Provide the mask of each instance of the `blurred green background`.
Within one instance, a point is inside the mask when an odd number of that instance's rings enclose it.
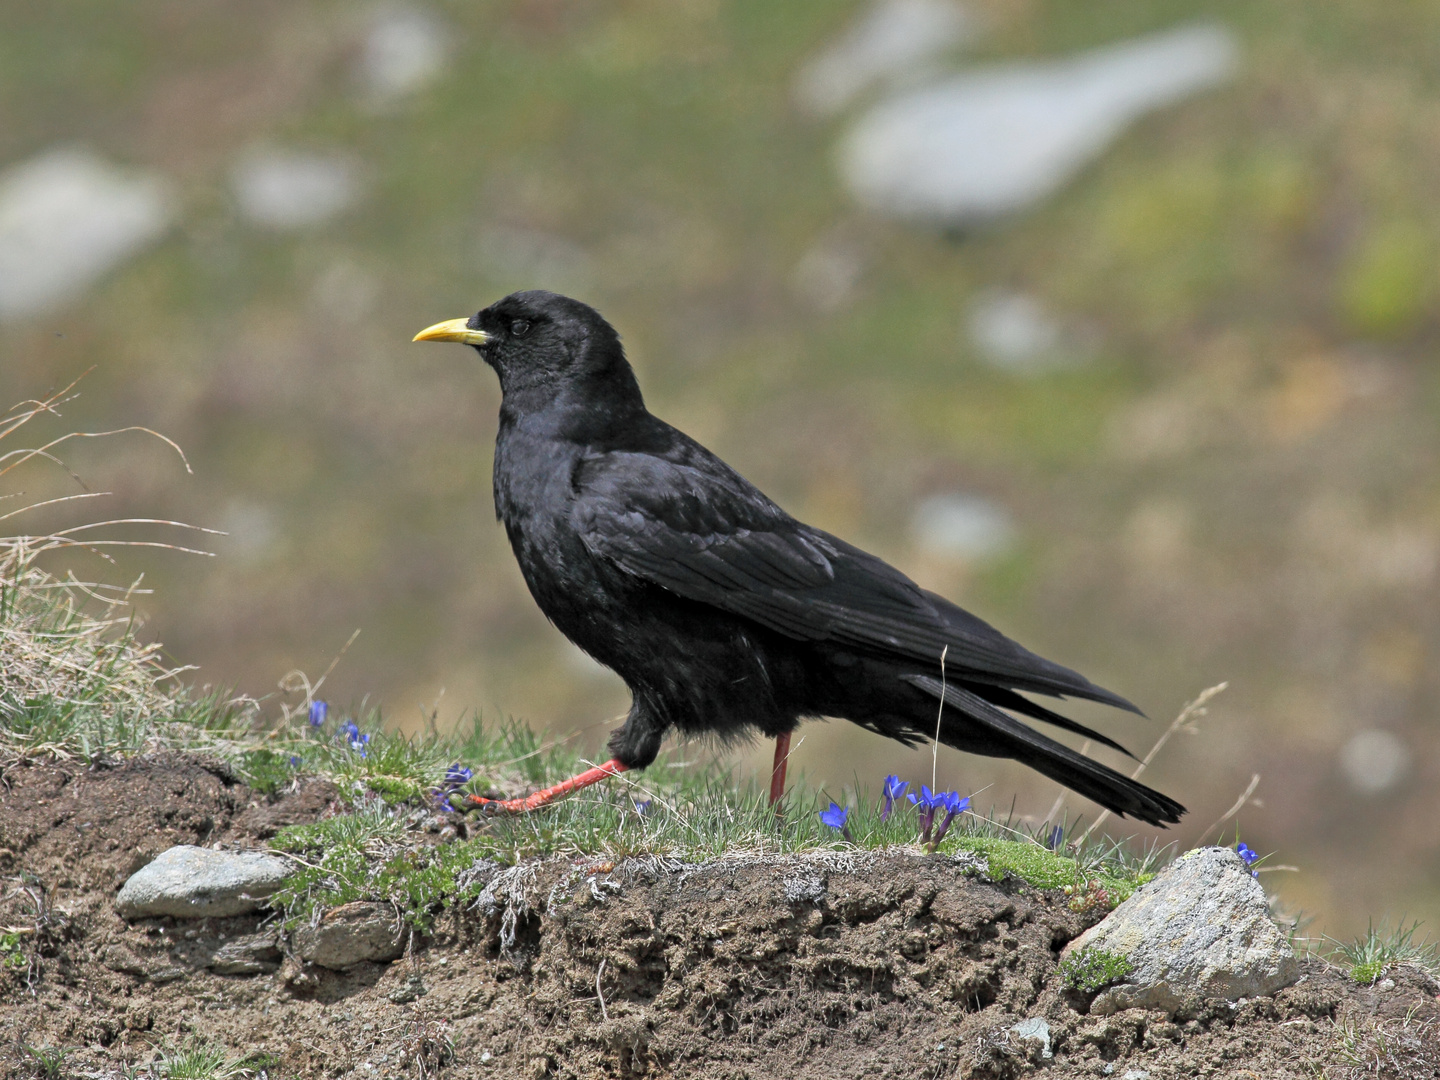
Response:
[[[629,698],[549,627],[525,591],[489,501],[497,384],[469,350],[409,344],[420,327],[471,312],[516,288],[548,287],[592,301],[622,332],[653,410],[713,448],[796,515],[876,552],[1037,650],[1136,700],[1153,720],[1074,709],[1142,754],[1187,699],[1229,679],[1197,734],[1176,737],[1147,776],[1193,810],[1169,838],[1188,846],[1262,775],[1238,822],[1246,842],[1299,871],[1268,874],[1264,884],[1338,937],[1381,915],[1440,920],[1440,676],[1440,371],[1435,355],[1440,299],[1440,6],[1360,0],[1208,3],[970,0],[979,33],[949,68],[1071,53],[1208,15],[1238,36],[1241,68],[1227,85],[1141,119],[1054,198],[999,224],[953,237],[862,213],[840,185],[834,147],[848,120],[810,118],[792,102],[796,74],[864,10],[851,3],[694,0],[430,0],[422,10],[289,0],[68,0],[63,4],[0,3],[0,168],[72,145],[164,178],[174,211],[164,237],[64,304],[0,323],[0,400],[35,398],[93,368],[49,431],[148,424],[184,446],[195,474],[141,434],[74,446],[65,458],[115,516],[170,517],[222,530],[214,559],[124,550],[109,580],[145,576],[147,629],[201,680],[264,695],[292,668],[319,676],[356,628],[363,631],[325,684],[332,702],[379,701],[395,724],[509,713],[597,748]],[[1034,297],[1083,343],[1084,360],[1021,376],[985,362],[966,330],[967,310],[995,288]],[[246,215],[239,169],[279,150],[341,163],[335,214],[307,224]],[[838,723],[807,725],[793,762],[835,794],[890,773],[929,780],[930,758]],[[982,498],[1004,512],[1009,540],[983,556],[950,554],[917,538],[916,507],[947,492]],[[1038,819],[1058,791],[1025,769],[942,751],[940,782]],[[399,10],[440,29],[432,74],[382,87],[365,74],[372,26]],[[59,471],[31,471],[22,484],[31,495],[75,490]],[[31,531],[95,517],[95,507],[25,520]],[[768,769],[767,746],[741,756],[750,773]]]

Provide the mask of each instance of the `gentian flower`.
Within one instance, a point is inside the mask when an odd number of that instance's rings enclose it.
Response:
[[[828,810],[820,812],[819,817],[822,823],[832,828],[840,830],[846,840],[853,843],[853,839],[848,827],[848,809],[832,801]]]
[[[290,764],[292,768],[298,767],[301,763],[301,758],[292,754],[289,759]]]
[[[896,775],[890,775],[885,778],[883,791],[884,797],[884,804],[881,815],[881,822],[887,821],[892,812],[895,800],[899,799],[905,792],[908,786],[908,782],[902,782]]]
[[[360,731],[357,724],[352,721],[348,721],[340,726],[337,735],[344,738],[348,741],[354,742],[359,739]]]
[[[447,788],[452,790],[460,787],[469,782],[473,776],[473,769],[461,765],[457,763],[451,765],[445,773],[444,782]]]
[[[1063,843],[1064,837],[1064,830],[1062,825],[1056,825],[1047,835],[1045,841],[1045,846],[1052,851],[1059,851]]]
[[[317,700],[310,703],[308,714],[308,721],[310,726],[318,728],[324,724],[328,714],[328,703],[322,700]]]
[[[1243,842],[1238,842],[1236,849],[1238,853],[1244,862],[1247,868],[1252,867],[1254,863],[1258,861],[1260,857],[1256,852]],[[1258,872],[1252,869],[1251,870],[1252,877],[1258,878]]]
[[[641,816],[645,816],[649,811],[652,801],[650,798],[642,801],[635,801],[634,806],[636,813]]]
[[[922,784],[921,792],[918,796],[913,793],[907,794],[907,799],[917,807],[921,829],[920,843],[927,845],[931,843],[931,836],[937,808],[942,804],[940,798],[926,786]]]
[[[956,792],[947,792],[934,797],[936,806],[944,806],[946,813],[930,843],[932,852],[936,850],[955,817],[963,813],[969,808],[971,801],[969,797],[960,797]]]

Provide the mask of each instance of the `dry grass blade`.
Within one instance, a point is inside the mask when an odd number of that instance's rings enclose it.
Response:
[[[1182,730],[1192,733],[1197,731],[1192,722],[1207,714],[1206,704],[1217,695],[1228,687],[1228,682],[1223,682],[1206,689],[1184,707],[1131,774],[1131,779],[1138,779],[1173,735]],[[1081,843],[1085,842],[1097,828],[1107,820],[1111,812],[1107,809],[1100,814],[1081,837]]]

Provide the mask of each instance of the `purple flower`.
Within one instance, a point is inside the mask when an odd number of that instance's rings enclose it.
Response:
[[[921,843],[927,845],[931,844],[933,827],[936,811],[943,803],[942,797],[935,794],[923,783],[919,796],[913,793],[907,794],[907,799],[917,807],[921,832]]]
[[[881,816],[881,822],[887,821],[893,810],[894,802],[904,794],[908,786],[908,782],[902,782],[896,775],[890,775],[885,778],[883,791],[884,797],[884,804]]]
[[[297,756],[293,755],[289,757],[289,762],[292,768],[298,767],[301,763],[301,758]]]
[[[930,843],[932,852],[936,849],[943,838],[955,817],[963,813],[969,808],[971,801],[969,797],[960,797],[955,791],[941,794],[935,797],[936,806],[944,806],[946,813]]]
[[[845,839],[853,843],[853,839],[848,826],[848,810],[832,801],[828,810],[820,812],[819,817],[822,823],[832,828],[840,830]]]
[[[1045,839],[1045,846],[1052,851],[1059,851],[1063,844],[1064,838],[1064,830],[1062,825],[1056,825],[1047,835]]]
[[[353,742],[359,739],[360,731],[357,724],[352,721],[348,721],[340,726],[337,735],[344,738],[349,741]]]
[[[325,723],[328,713],[328,703],[322,700],[317,700],[310,703],[308,714],[308,721],[310,726],[318,728]]]
[[[445,773],[444,782],[447,788],[452,790],[460,787],[469,782],[473,776],[473,770],[457,763],[451,765]]]
[[[636,813],[641,816],[648,814],[652,801],[650,798],[642,801],[635,801],[634,806]]]
[[[1260,858],[1260,855],[1243,842],[1238,842],[1236,849],[1238,853],[1244,862],[1247,868],[1251,868]],[[1252,877],[1258,878],[1258,872],[1252,869],[1251,870]]]
[[[430,794],[439,809],[449,811],[453,809],[450,800],[449,792],[439,789],[432,789]]]

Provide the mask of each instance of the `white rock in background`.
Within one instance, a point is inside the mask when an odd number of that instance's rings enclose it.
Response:
[[[971,560],[989,558],[1002,553],[1014,544],[1015,530],[1007,511],[988,500],[977,496],[960,494],[943,494],[927,498],[917,507],[912,520],[912,531],[921,550],[930,555]]]
[[[444,70],[450,53],[446,32],[440,21],[424,8],[408,7],[383,7],[376,10],[368,27],[357,62],[357,74],[367,96],[376,104],[389,104],[422,89],[436,79]]]
[[[1403,742],[1393,733],[1378,729],[1368,729],[1355,733],[1340,750],[1339,761],[1342,772],[1349,783],[1358,792],[1368,795],[1378,794],[1394,786],[1403,776],[1408,762],[1409,754]]]
[[[1036,298],[1025,293],[996,289],[983,291],[973,299],[966,313],[966,334],[984,362],[995,369],[1022,376],[1032,376],[1077,364],[1084,358],[1081,351],[1067,344],[1063,327]]]
[[[278,230],[291,230],[323,223],[353,206],[361,194],[358,166],[347,155],[262,149],[249,152],[235,167],[230,178],[241,215],[251,223]]]
[[[911,77],[939,55],[969,40],[974,34],[973,20],[962,6],[947,0],[881,0],[835,44],[805,65],[797,77],[793,93],[797,104],[805,111],[822,117],[836,114],[856,96],[875,83]]]
[[[1149,36],[1063,60],[1009,64],[967,73],[885,101],[862,117],[841,144],[841,171],[855,199],[879,214],[950,226],[976,223],[1021,210],[1052,194],[1141,115],[1223,82],[1235,71],[1239,51],[1231,34],[1218,26],[1197,26]]]
[[[291,862],[269,853],[220,851],[189,845],[179,845],[162,852],[158,857],[128,878],[115,899],[118,913],[126,919],[159,916],[192,918],[233,916],[254,911],[279,889],[293,868]]]
[[[1125,956],[1133,968],[1123,983],[1102,991],[1091,1004],[1091,1012],[1104,1015],[1132,1007],[1157,1008],[1172,1012],[1188,999],[1232,999],[1270,995],[1299,979],[1299,964],[1285,937],[1271,917],[1266,896],[1237,853],[1225,848],[1205,848],[1188,851],[1065,949],[1067,957],[1092,946]]]
[[[170,184],[153,174],[117,169],[98,156],[81,148],[57,149],[8,168],[0,177],[0,320],[17,319],[47,310],[77,295],[106,272],[160,238],[173,219],[175,208]]]

